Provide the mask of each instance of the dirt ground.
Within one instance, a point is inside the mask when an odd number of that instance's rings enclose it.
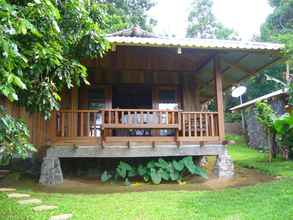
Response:
[[[210,160],[206,167],[210,176],[207,180],[197,176],[186,177],[183,183],[180,184],[176,183],[163,183],[159,185],[155,185],[141,181],[132,181],[130,186],[125,186],[123,182],[111,182],[103,183],[96,179],[92,179],[77,177],[64,178],[64,184],[52,186],[43,186],[30,179],[23,179],[20,181],[5,181],[0,182],[0,185],[5,185],[28,188],[28,187],[35,191],[67,193],[86,193],[90,194],[95,193],[116,193],[131,192],[154,191],[161,191],[165,190],[178,191],[182,190],[183,191],[218,190],[226,188],[239,187],[253,185],[274,180],[274,177],[265,175],[256,171],[256,170],[238,167],[235,167],[235,177],[231,179],[220,179],[214,176],[212,170],[214,161]]]

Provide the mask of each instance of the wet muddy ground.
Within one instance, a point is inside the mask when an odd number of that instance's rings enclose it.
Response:
[[[273,181],[275,178],[261,173],[255,170],[235,166],[235,177],[231,179],[220,179],[214,176],[212,171],[213,165],[213,161],[210,161],[206,167],[210,176],[207,180],[197,176],[186,177],[182,184],[174,183],[163,183],[159,185],[155,185],[141,181],[132,181],[130,186],[125,186],[123,182],[111,182],[103,183],[96,179],[92,179],[77,177],[64,178],[64,184],[52,186],[43,186],[38,184],[37,182],[30,179],[23,179],[20,181],[4,181],[0,182],[0,185],[5,185],[14,186],[22,188],[29,188],[35,191],[66,193],[86,193],[90,194],[95,193],[115,193],[132,192],[155,191],[161,191],[165,190],[172,191],[181,191],[179,190],[187,191],[216,190],[220,190],[225,188],[229,188],[247,186],[265,182]]]

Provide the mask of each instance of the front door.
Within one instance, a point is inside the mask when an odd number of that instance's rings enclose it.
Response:
[[[130,85],[132,86],[113,86],[113,97],[112,102],[113,108],[130,109],[152,109],[152,88],[149,86],[142,86],[144,85],[138,86],[134,86]]]
[[[141,86],[136,86],[130,85],[132,86],[119,86],[113,87],[113,98],[112,100],[113,108],[128,109],[152,109],[152,88],[149,86],[139,85]],[[150,129],[128,129],[130,130],[122,129],[114,129],[113,131],[113,135],[116,136],[149,136],[152,134],[151,133]],[[125,119],[121,119],[123,120],[127,120],[133,117],[135,117],[135,115],[124,115]]]

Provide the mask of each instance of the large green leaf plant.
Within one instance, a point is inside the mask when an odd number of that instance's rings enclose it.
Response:
[[[174,159],[170,160],[165,160],[162,158],[157,159],[148,161],[146,164],[140,164],[137,166],[128,164],[128,163],[121,161],[118,165],[115,171],[111,173],[111,171],[104,171],[101,177],[101,181],[105,182],[109,180],[113,177],[115,179],[123,179],[126,185],[130,184],[129,179],[136,176],[140,177],[146,182],[150,182],[150,181],[154,184],[159,184],[163,181],[167,182],[169,181],[174,182],[181,182],[186,174],[197,175],[207,179],[207,175],[206,171],[196,165],[195,164],[192,157],[190,155],[189,157],[185,157],[179,160]]]

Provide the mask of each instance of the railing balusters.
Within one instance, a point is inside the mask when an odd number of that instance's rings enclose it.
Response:
[[[196,138],[197,134],[197,114],[195,113],[193,113],[194,117],[194,135]]]
[[[200,126],[200,137],[204,136],[203,135],[203,131],[202,120],[202,113],[199,113],[200,117],[199,116]]]
[[[191,114],[188,114],[188,136],[191,136]]]
[[[128,116],[127,119],[128,117],[127,124],[132,124],[131,119],[131,115],[129,110],[128,112]]]
[[[65,135],[65,130],[64,132],[65,128],[65,113],[62,112],[61,115],[61,136],[64,137]]]
[[[97,120],[97,113],[95,112],[93,113],[94,117],[93,123],[94,129],[94,136],[97,136],[97,122],[96,124]]]
[[[83,135],[84,131],[84,126],[83,117],[84,113],[82,111],[80,114],[80,127],[79,125],[80,129],[80,136],[84,136],[84,133]]]
[[[211,136],[215,136],[214,127],[214,115],[212,114],[210,115],[211,119]]]
[[[206,132],[206,136],[209,136],[209,124],[208,119],[208,115],[206,112],[205,117],[205,124],[206,124],[205,128]]]
[[[185,113],[182,113],[182,121],[183,125],[182,129],[183,137],[185,137],[185,132],[186,124],[185,117]]]
[[[124,121],[124,111],[121,111],[121,120],[119,121],[122,125],[124,123],[123,119]]]
[[[115,111],[114,115],[115,113],[115,124],[119,124],[118,121],[118,111]]]
[[[56,125],[56,131],[57,137],[82,137],[99,136],[100,122],[101,124],[101,129],[109,130],[117,128],[126,129],[174,129],[179,131],[179,138],[184,136],[184,140],[206,140],[210,137],[218,137],[219,134],[217,120],[218,114],[215,112],[184,112],[173,110],[159,110],[153,109],[149,110],[143,109],[104,109],[102,110],[79,110],[75,111],[67,110],[62,110],[57,113],[58,117]],[[152,136],[160,135],[159,133],[151,132]],[[73,134],[73,126],[77,126],[75,130]],[[103,134],[110,134],[109,131]],[[78,121],[72,121],[73,118]],[[97,120],[99,116],[99,121]]]
[[[140,120],[141,124],[144,124],[144,112],[142,111],[140,112],[141,122]]]

